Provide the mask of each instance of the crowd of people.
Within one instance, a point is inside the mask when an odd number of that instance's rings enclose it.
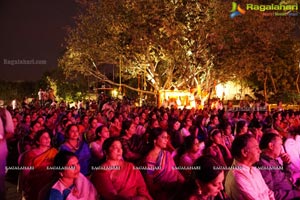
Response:
[[[94,199],[109,200],[136,199],[161,200],[184,199],[193,200],[230,199],[235,200],[300,199],[300,112],[291,110],[258,111],[238,109],[233,110],[217,109],[187,109],[146,107],[135,107],[125,100],[121,101],[104,97],[95,108],[69,107],[64,103],[45,106],[25,106],[21,109],[0,109],[1,186],[1,198],[5,196],[4,177],[15,177],[18,181],[18,190],[26,200],[47,199],[51,200],[62,199]],[[8,152],[7,162],[5,149],[7,144]],[[16,167],[20,170],[11,170]]]

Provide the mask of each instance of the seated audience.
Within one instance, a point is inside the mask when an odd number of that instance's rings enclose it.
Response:
[[[142,145],[142,140],[140,136],[136,135],[136,125],[131,121],[128,120],[123,122],[122,133],[120,140],[122,144],[123,150],[123,156],[126,161],[135,162],[137,162],[142,157],[141,153]]]
[[[300,190],[294,189],[292,184],[284,169],[284,166],[281,165],[277,159],[281,157],[284,164],[287,165],[290,161],[289,157],[287,153],[281,153],[282,147],[282,140],[280,136],[276,134],[272,133],[267,133],[262,136],[259,146],[262,151],[259,162],[257,163],[257,167],[259,168],[264,179],[269,188],[273,191],[276,199],[280,199],[284,200],[291,199],[298,197],[300,198]]]
[[[86,176],[89,175],[90,171],[90,165],[91,153],[88,145],[85,141],[81,139],[79,135],[79,131],[77,125],[73,124],[70,124],[66,129],[65,135],[66,141],[61,145],[60,150],[73,152],[78,157],[80,165],[80,172]]]
[[[262,176],[258,168],[251,166],[255,163],[259,161],[259,157],[261,152],[257,141],[252,135],[248,134],[243,134],[235,138],[232,144],[232,156],[234,157],[234,161],[231,169],[228,173],[225,180],[225,190],[227,194],[231,200],[275,200],[273,191],[269,189]]]
[[[25,199],[34,200],[38,198],[38,192],[47,184],[52,181],[53,171],[46,168],[53,165],[54,158],[58,151],[54,148],[51,148],[51,140],[50,135],[48,131],[44,129],[37,132],[35,136],[35,141],[37,148],[32,149],[21,155],[21,166],[33,167],[33,170],[27,169],[23,170],[19,180],[21,189],[23,190]]]
[[[216,167],[222,167],[213,157],[209,156],[202,156],[196,160],[193,166],[194,168],[192,175],[192,179],[186,183],[183,192],[182,199],[191,200],[223,200],[228,199],[224,191],[223,183],[224,179],[224,171],[220,168]]]
[[[248,132],[248,125],[246,121],[245,120],[241,120],[237,122],[236,133],[237,136],[241,135],[249,133]]]
[[[291,162],[289,166],[289,170],[290,170],[292,174],[292,179],[294,184],[300,177],[300,134],[299,136],[300,131],[300,127],[292,127],[289,132],[288,137],[284,143],[284,147],[287,153],[289,154]]]
[[[230,123],[227,122],[223,124],[222,127],[222,134],[224,142],[227,148],[230,150],[231,148],[232,143],[234,139],[234,137],[232,133],[232,128],[230,124]]]
[[[52,187],[50,191],[48,200],[97,200],[97,192],[94,187],[91,183],[84,175],[80,173],[80,167],[79,162],[77,156],[73,152],[65,151],[60,151],[56,156],[54,162],[54,166],[57,170],[57,176],[58,180]]]
[[[30,130],[29,134],[24,136],[24,138],[20,141],[19,145],[20,149],[20,153],[31,150],[31,149],[36,148],[36,145],[34,140],[35,138],[36,133],[41,129],[41,126],[39,122],[35,121],[33,121],[30,126]]]
[[[133,199],[153,200],[149,194],[146,185],[142,176],[139,170],[135,168],[133,164],[129,162],[123,161],[122,154],[123,153],[121,141],[115,137],[111,137],[104,141],[103,147],[106,157],[106,161],[98,168],[93,168],[94,170],[91,179],[95,186],[101,198],[105,200]]]
[[[104,142],[108,137],[109,139],[110,134],[107,127],[103,125],[97,128],[95,132],[96,132],[96,141],[92,142],[90,145],[92,157],[92,165],[99,165],[101,161],[103,161],[105,157],[104,154],[103,148],[102,147]]]
[[[95,132],[98,126],[98,122],[96,118],[93,117],[89,119],[89,127],[87,131],[87,132],[84,133],[84,137],[86,142],[89,144],[95,140],[96,138],[96,134]]]
[[[232,164],[232,156],[230,151],[226,145],[223,139],[221,131],[218,129],[214,129],[210,132],[210,136],[208,140],[205,145],[205,149],[203,151],[204,154],[213,156],[217,160],[223,165],[225,166],[228,165],[228,166]]]
[[[178,166],[183,167],[189,167],[193,165],[196,159],[197,159],[201,156],[203,148],[201,150],[200,145],[201,144],[197,138],[193,136],[187,136],[184,141],[184,142],[180,148],[179,147],[178,152],[175,158],[174,157],[175,163],[177,158],[178,160]],[[189,179],[192,173],[192,170],[182,170],[180,171],[185,178],[185,179]]]
[[[149,190],[151,194],[155,200],[176,199],[176,196],[184,181],[184,178],[179,171],[175,168],[176,166],[173,159],[171,155],[168,151],[164,150],[166,148],[168,140],[168,135],[166,131],[164,131],[160,128],[154,128],[150,134],[149,139],[150,144],[152,148],[145,158],[144,162],[146,167],[148,168],[145,174],[145,179]]]
[[[111,137],[116,137],[120,136],[121,131],[122,127],[122,126],[118,118],[116,116],[112,118],[111,123],[109,127],[109,130]]]

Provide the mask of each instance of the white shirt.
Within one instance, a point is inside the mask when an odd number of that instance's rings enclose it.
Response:
[[[295,139],[291,138],[289,138],[285,141],[284,146],[286,151],[289,155],[291,160],[291,163],[289,167],[292,172],[295,173],[300,173],[300,135],[296,135]]]
[[[274,193],[269,189],[264,180],[260,172],[257,168],[253,167],[249,167],[240,163],[235,160],[233,164],[234,169],[231,169],[228,173],[226,177],[225,184],[225,190],[227,195],[233,200],[275,200]]]

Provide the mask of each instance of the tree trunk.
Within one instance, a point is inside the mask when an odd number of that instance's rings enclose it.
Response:
[[[273,77],[271,73],[270,71],[269,73],[272,83],[275,95],[277,92],[277,90],[275,82]]]
[[[264,83],[264,93],[265,101],[267,102],[268,101],[267,88],[267,74],[265,74]]]
[[[298,83],[300,75],[299,72],[296,79],[296,86],[298,94],[300,94],[300,91]]]

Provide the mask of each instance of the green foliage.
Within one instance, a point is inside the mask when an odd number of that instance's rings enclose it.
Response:
[[[203,79],[207,80],[207,74],[213,63],[213,57],[209,52],[207,40],[207,32],[213,20],[213,14],[216,7],[209,1],[204,1],[200,2],[195,0],[185,1],[154,0],[150,1],[104,0],[85,3],[86,11],[77,17],[77,27],[69,30],[69,35],[66,41],[67,52],[60,61],[60,66],[69,74],[73,72],[77,72],[103,80],[108,79],[100,70],[102,63],[109,63],[121,65],[122,71],[123,79],[136,78],[138,74],[142,74],[146,73],[147,81],[155,90],[168,89],[172,87],[185,88],[195,86],[194,78],[203,73]]]
[[[22,102],[23,98],[26,97],[31,97],[35,98],[37,97],[37,93],[39,89],[40,84],[37,83],[39,82],[14,82],[0,81],[0,99],[4,100],[6,103],[10,103],[13,99],[17,99],[20,102]]]
[[[263,16],[263,12],[249,11],[244,15],[231,19],[229,16],[232,2],[221,3],[216,0],[139,0],[135,1],[123,0],[114,0],[88,1],[80,0],[85,9],[76,19],[76,27],[69,30],[69,34],[66,40],[66,52],[60,60],[59,64],[67,75],[73,77],[81,74],[87,77],[94,77],[102,82],[109,79],[101,70],[104,63],[111,63],[122,69],[121,73],[123,82],[133,78],[146,76],[147,82],[156,91],[175,87],[185,89],[195,86],[197,81],[206,91],[214,87],[215,83],[230,80],[243,80],[264,89],[266,94],[270,90],[276,93],[283,90],[296,91],[296,75],[299,71],[298,67],[300,46],[298,41],[292,36],[297,24],[297,17],[287,17]],[[250,3],[263,3],[259,0]]]
[[[89,80],[84,77],[84,76],[80,75],[73,77],[69,77],[69,78],[64,75],[62,70],[59,68],[49,73],[48,73],[46,77],[47,77],[49,83],[49,80],[55,84],[57,89],[56,94],[57,98],[61,98],[70,101],[75,101],[84,99],[90,91],[89,90],[89,84],[92,84],[93,80]]]

